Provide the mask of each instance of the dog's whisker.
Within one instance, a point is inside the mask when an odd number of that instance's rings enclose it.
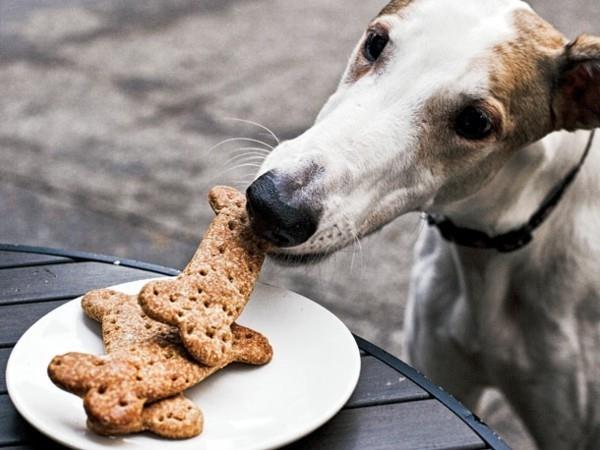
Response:
[[[254,151],[258,153],[259,152],[264,155],[267,156],[270,152],[266,149],[258,147],[242,147],[231,150],[231,153],[239,153],[245,151]]]
[[[240,151],[236,152],[232,152],[231,158],[232,157],[238,157],[246,155],[253,156],[259,156],[263,158],[264,160],[267,156],[267,155],[261,152],[256,151],[252,150],[247,150],[243,152]]]
[[[363,252],[362,245],[356,229],[352,222],[345,212],[341,212],[342,217],[348,226],[353,242],[353,249],[351,261],[351,271],[353,270],[356,250],[358,247],[358,255],[360,259],[360,265],[364,267]]]
[[[264,154],[260,152],[254,151],[247,151],[245,152],[236,152],[234,157],[249,156],[257,156],[262,158],[265,159],[267,155]]]
[[[224,120],[235,121],[252,125],[256,126],[264,130],[268,133],[268,135],[272,136],[276,143],[280,145],[280,141],[279,139],[273,131],[267,127],[257,122],[250,120],[232,117],[225,117]]]
[[[233,186],[239,189],[240,190],[245,191],[245,190],[248,186],[252,180],[248,181],[240,180],[231,180],[230,183]]]
[[[260,164],[252,163],[242,163],[244,164],[239,164],[235,166],[225,169],[222,173],[222,174],[230,172],[241,168],[248,167],[257,168],[257,169],[261,167],[261,165]]]
[[[410,231],[411,235],[416,239],[420,236],[423,231],[428,225],[427,218],[427,213],[423,212],[419,214],[419,218],[416,223],[414,229]]]
[[[254,154],[250,153],[246,153],[235,156],[226,161],[223,165],[225,167],[235,162],[242,161],[252,162],[255,161],[260,162],[264,161],[265,157],[264,155],[260,155]]]
[[[208,149],[207,153],[209,153],[221,146],[231,142],[242,141],[254,143],[263,145],[267,147],[267,149],[272,150],[275,148],[267,143],[261,140],[252,138],[244,137],[235,137],[231,138],[225,139]]]
[[[351,265],[351,272],[354,267],[354,265],[355,255],[358,254],[359,261],[358,266],[359,264],[359,269],[364,266],[363,253],[362,246],[359,239],[354,234],[353,239],[353,251]]]
[[[226,171],[227,172],[234,170],[240,169],[243,167],[251,167],[260,168],[260,164],[252,163],[245,163],[241,164],[238,164],[234,166],[230,167],[227,168]]]
[[[262,165],[262,161],[265,159],[261,156],[242,155],[244,156],[240,157],[239,157],[230,163],[244,163],[246,162],[251,163],[249,162],[256,164],[256,167],[261,167]],[[222,165],[224,168],[228,168],[227,164]],[[230,166],[233,167],[235,166]]]
[[[356,232],[356,228],[350,221],[350,228],[352,235],[353,242],[352,247],[354,248],[358,248],[358,250],[359,266],[364,267],[365,263],[364,258],[364,253],[361,241],[357,231]]]
[[[356,242],[353,238],[352,249],[352,254],[351,259],[350,270],[351,274],[353,272],[355,259],[357,246],[356,247]]]

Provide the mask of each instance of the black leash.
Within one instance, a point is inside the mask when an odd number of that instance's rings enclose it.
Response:
[[[462,246],[483,249],[495,249],[503,253],[515,251],[527,245],[533,238],[533,233],[547,218],[559,202],[568,188],[572,183],[583,165],[590,151],[594,140],[595,130],[592,130],[586,148],[578,164],[563,178],[562,182],[554,187],[545,198],[541,205],[531,217],[527,223],[520,227],[499,235],[491,236],[481,231],[455,225],[452,220],[442,215],[428,214],[427,219],[429,225],[437,227],[444,239]]]

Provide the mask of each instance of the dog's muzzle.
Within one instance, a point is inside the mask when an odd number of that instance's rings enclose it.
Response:
[[[301,186],[294,188],[292,182],[285,177],[280,177],[273,171],[269,171],[258,178],[249,186],[246,192],[247,200],[247,208],[253,230],[260,237],[279,247],[291,247],[299,245],[307,241],[317,230],[320,214],[320,210],[310,206],[301,200],[302,195],[300,195]]]

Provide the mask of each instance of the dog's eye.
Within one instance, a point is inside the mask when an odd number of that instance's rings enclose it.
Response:
[[[487,112],[482,109],[475,106],[467,106],[458,116],[455,125],[455,131],[461,136],[470,140],[480,140],[486,138],[493,131],[494,125]]]
[[[389,40],[389,36],[385,33],[381,31],[369,31],[363,48],[363,54],[366,59],[370,62],[375,62],[379,57],[385,48]]]

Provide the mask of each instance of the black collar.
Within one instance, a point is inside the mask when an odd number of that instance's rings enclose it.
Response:
[[[580,170],[587,157],[592,146],[595,130],[590,135],[587,145],[579,162],[547,195],[541,205],[531,217],[527,223],[520,227],[499,235],[491,236],[481,231],[455,225],[452,220],[442,215],[428,214],[427,219],[429,225],[435,225],[446,240],[463,246],[481,249],[495,249],[500,252],[511,252],[526,246],[533,238],[533,231],[541,225],[554,209]]]

